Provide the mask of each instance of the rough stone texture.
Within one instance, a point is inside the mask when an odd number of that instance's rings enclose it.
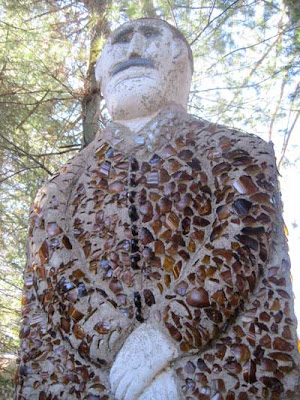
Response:
[[[192,72],[191,53],[183,37],[164,22],[152,19],[129,22],[112,33],[96,66],[96,74],[113,121],[88,147],[75,157],[39,192],[31,214],[28,256],[23,300],[22,343],[17,381],[16,400],[114,400],[166,400],[195,399],[206,400],[297,399],[299,391],[298,357],[287,251],[283,230],[274,156],[271,146],[254,136],[193,118],[185,112]]]
[[[20,364],[17,376],[16,400],[131,399],[194,399],[207,400],[298,399],[300,394],[296,329],[286,241],[284,236],[280,197],[277,186],[275,162],[272,147],[258,137],[196,119],[177,109],[169,108],[136,135],[114,122],[86,148],[74,158],[40,190],[31,212],[29,246],[23,299]],[[161,337],[162,354],[166,354],[165,361],[153,362],[154,369],[134,366],[123,343],[132,340],[140,331],[155,350],[157,344],[156,337]],[[127,385],[132,397],[126,397],[125,388],[116,393],[114,371],[123,352],[129,362],[121,364],[128,376]],[[142,380],[148,383],[139,389],[133,389]],[[155,331],[148,336],[144,325]],[[170,387],[164,397],[163,389]]]

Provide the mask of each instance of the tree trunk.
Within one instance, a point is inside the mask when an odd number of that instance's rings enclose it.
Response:
[[[95,18],[96,22],[92,28],[91,37],[90,55],[89,60],[89,65],[85,81],[85,94],[82,101],[83,147],[87,146],[94,138],[99,128],[99,121],[101,96],[100,89],[95,77],[95,66],[100,50],[101,45],[105,40],[109,34],[110,30],[106,16],[106,12],[110,5],[110,1],[104,2],[97,0],[85,0],[84,3],[87,9],[91,13],[91,18]]]
[[[145,17],[152,18],[157,18],[157,16],[155,8],[152,0],[140,0],[141,8],[142,8],[142,12]]]

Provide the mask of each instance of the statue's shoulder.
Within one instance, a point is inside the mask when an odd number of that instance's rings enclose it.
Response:
[[[68,196],[73,186],[74,186],[85,169],[89,159],[94,149],[94,144],[92,143],[88,145],[88,146],[81,150],[75,155],[65,164],[49,178],[47,182],[38,190],[37,194],[36,199],[45,199],[46,202],[53,197],[63,199]]]
[[[199,145],[204,149],[214,148],[224,153],[238,149],[246,151],[252,154],[252,155],[264,153],[274,157],[274,152],[272,143],[266,141],[257,135],[243,131],[238,129],[215,123],[190,115],[190,124],[193,128],[193,131]]]

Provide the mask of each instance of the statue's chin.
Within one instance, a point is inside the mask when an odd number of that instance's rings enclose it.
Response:
[[[160,85],[157,81],[143,77],[124,80],[117,84],[110,92],[110,94],[107,98],[107,104],[108,110],[113,120],[128,120],[138,118],[142,118],[153,114],[161,109],[168,101],[164,85]]]

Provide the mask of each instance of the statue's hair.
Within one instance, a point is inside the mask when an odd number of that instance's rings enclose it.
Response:
[[[143,20],[147,21],[152,20],[156,22],[162,23],[163,25],[167,26],[172,33],[174,38],[178,38],[179,39],[186,45],[188,52],[188,56],[190,63],[192,74],[194,70],[194,63],[192,51],[190,46],[182,32],[180,31],[175,27],[170,24],[166,21],[158,18],[141,18],[127,22],[123,25],[130,23],[130,22],[143,21]]]

